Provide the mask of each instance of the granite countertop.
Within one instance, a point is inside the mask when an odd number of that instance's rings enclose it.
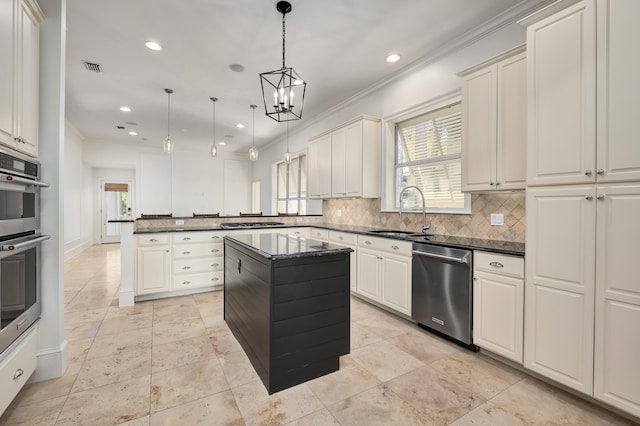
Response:
[[[298,258],[312,256],[321,256],[352,252],[352,249],[308,238],[293,236],[281,233],[273,232],[275,233],[248,234],[228,236],[224,237],[224,241],[232,241],[241,245],[269,259]]]
[[[275,226],[266,226],[262,227],[257,224],[254,228],[243,228],[246,229],[272,229],[277,233],[278,228],[307,227],[321,228],[334,231],[354,233],[374,237],[398,239],[399,240],[461,248],[475,250],[480,250],[518,256],[524,256],[525,252],[525,244],[519,242],[473,238],[444,235],[429,235],[425,238],[417,234],[397,235],[391,235],[375,233],[381,229],[371,227],[323,223],[297,223],[293,224],[286,224]],[[142,234],[168,232],[214,231],[220,231],[225,230],[233,233],[234,230],[224,229],[219,226],[184,226],[179,228],[174,227],[160,228],[149,228],[136,230],[133,234]]]

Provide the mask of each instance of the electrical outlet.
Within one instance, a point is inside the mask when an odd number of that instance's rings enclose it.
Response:
[[[338,209],[340,210],[337,210],[337,217],[342,217],[342,210]]]
[[[175,223],[176,226],[184,225],[184,220],[176,220]]]
[[[491,214],[490,217],[491,225],[494,226],[503,226],[504,224],[504,215],[502,214]]]

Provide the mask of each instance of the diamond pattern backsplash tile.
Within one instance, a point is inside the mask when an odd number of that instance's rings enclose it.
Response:
[[[484,194],[471,194],[471,214],[427,214],[427,221],[431,220],[431,233],[486,239],[520,242],[524,242],[525,234],[525,192],[520,192],[508,193]],[[420,232],[422,224],[422,213],[406,213],[400,220],[399,213],[380,212],[380,199],[333,199],[323,201],[323,213],[324,221],[328,223],[359,226],[366,226],[404,230]],[[504,226],[492,226],[490,222],[491,213],[502,213],[504,217]],[[337,216],[340,209],[342,216]]]

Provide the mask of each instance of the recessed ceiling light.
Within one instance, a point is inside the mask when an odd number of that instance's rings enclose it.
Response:
[[[241,123],[239,123],[235,126],[240,129],[245,128],[245,125]]]
[[[136,136],[137,134],[138,133],[134,131],[131,131],[127,133],[132,136]]]
[[[223,146],[227,144],[225,143],[227,142],[222,141],[218,142],[219,145],[223,145]]]
[[[391,53],[393,54],[389,54],[386,58],[386,61],[390,63],[394,63],[400,60],[400,55],[396,53]]]
[[[229,65],[229,67],[232,71],[237,72],[243,72],[245,68],[244,67],[243,65],[239,64],[233,64]]]
[[[145,44],[146,47],[151,50],[155,51],[159,51],[163,49],[163,48],[158,42],[152,41],[147,41]]]
[[[119,109],[121,110],[119,111],[126,112],[131,112],[131,109],[129,107],[125,106],[121,106]]]

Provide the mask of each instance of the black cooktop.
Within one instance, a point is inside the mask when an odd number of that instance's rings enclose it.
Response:
[[[255,228],[275,226],[280,226],[285,224],[281,222],[234,222],[232,223],[223,223],[219,226],[224,229],[250,228]]]

